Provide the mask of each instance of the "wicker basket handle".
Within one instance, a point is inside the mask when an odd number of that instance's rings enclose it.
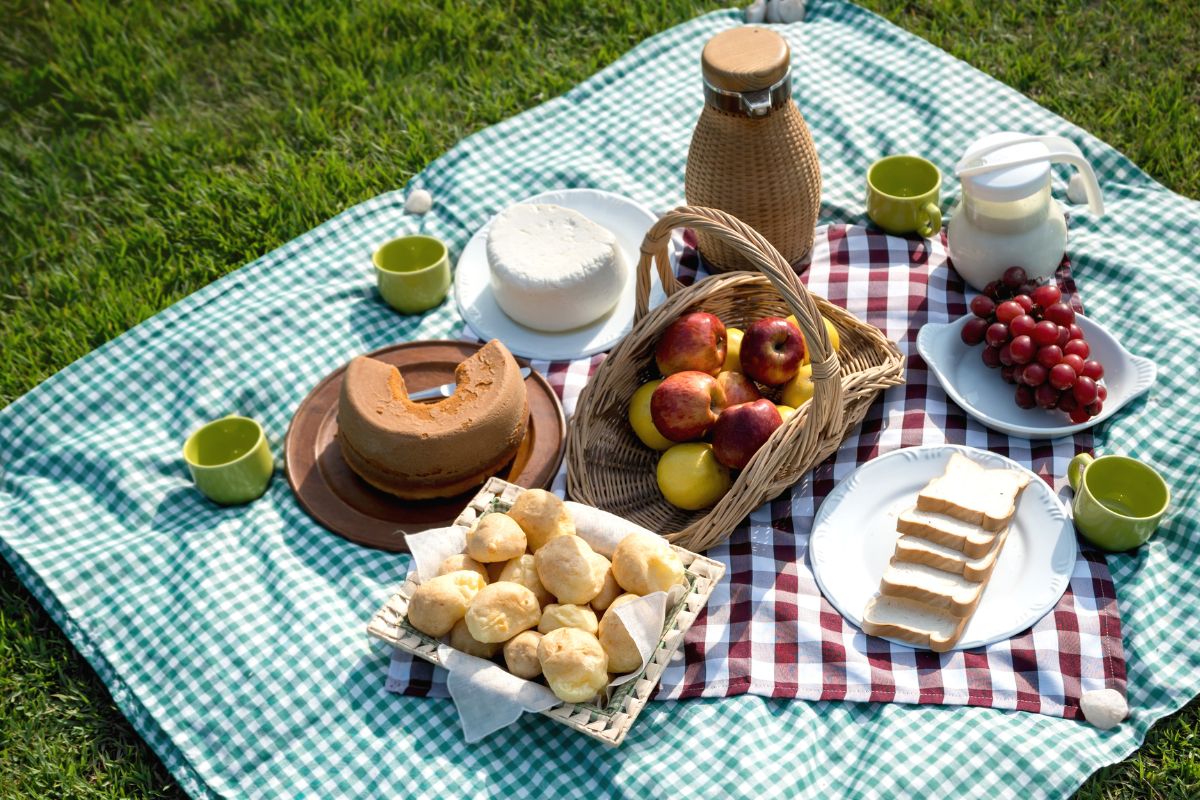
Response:
[[[819,388],[822,383],[839,375],[840,366],[816,304],[808,290],[773,245],[756,231],[735,217],[717,209],[683,206],[665,214],[646,233],[641,249],[637,272],[637,284],[635,320],[641,320],[648,312],[651,266],[656,266],[665,294],[669,297],[683,287],[673,273],[669,260],[668,247],[671,231],[677,227],[690,227],[721,239],[749,260],[754,267],[768,278],[795,314],[811,354],[814,384]],[[840,381],[834,381],[838,394],[832,398],[840,408]]]
[[[797,432],[792,444],[806,452],[816,452],[821,431],[841,428],[844,409],[844,392],[840,375],[840,365],[816,303],[793,269],[762,235],[735,217],[717,209],[684,206],[667,213],[652,226],[644,237],[638,265],[635,324],[649,314],[650,269],[655,263],[665,293],[669,297],[683,288],[671,270],[668,249],[671,232],[675,227],[690,227],[720,239],[746,257],[755,269],[766,276],[794,313],[810,353],[814,391],[812,401],[786,421],[783,427]],[[725,273],[705,280],[735,281],[744,280],[738,273]]]

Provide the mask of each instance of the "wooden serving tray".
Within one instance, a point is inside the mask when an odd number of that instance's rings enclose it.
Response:
[[[450,524],[476,489],[450,498],[416,501],[403,500],[373,487],[352,471],[343,458],[337,435],[337,407],[345,369],[344,365],[323,379],[301,403],[292,420],[284,443],[288,482],[302,508],[321,525],[353,542],[393,552],[405,552],[404,535]],[[532,488],[548,488],[557,473],[565,451],[566,419],[556,393],[543,376],[534,370],[525,380],[530,412],[528,431],[513,460],[500,469],[496,475]],[[455,382],[455,367],[480,349],[483,344],[446,340],[435,340],[398,344],[368,353],[370,357],[398,367],[412,392]],[[516,359],[521,366],[528,366],[527,361]]]
[[[620,745],[658,684],[664,670],[726,569],[722,563],[672,545],[684,565],[689,586],[681,599],[667,608],[664,627],[657,649],[641,674],[613,690],[604,705],[561,703],[541,713],[575,730],[612,746]],[[407,606],[417,584],[409,577],[404,584],[370,620],[367,627],[367,634],[439,666],[437,651],[440,642],[412,628],[407,622]],[[481,515],[489,511],[506,510],[524,489],[499,478],[491,478],[459,515],[454,524],[469,526]]]

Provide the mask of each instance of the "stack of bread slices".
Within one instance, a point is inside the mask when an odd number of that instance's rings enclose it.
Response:
[[[978,604],[1009,533],[1009,528],[1020,494],[1028,483],[1029,475],[1012,469],[987,469],[955,452],[942,475],[930,482],[918,495],[915,506],[901,514],[896,527],[900,535],[893,556],[881,580],[880,593],[869,601],[864,614],[863,629],[869,634],[890,637],[942,653],[955,647]]]

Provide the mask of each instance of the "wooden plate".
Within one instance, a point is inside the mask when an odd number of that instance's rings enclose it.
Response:
[[[288,481],[303,509],[321,525],[353,542],[393,552],[406,552],[403,534],[450,525],[478,490],[476,486],[458,496],[428,501],[406,501],[381,491],[365,482],[345,464],[337,437],[336,413],[345,366],[325,377],[300,404],[289,427],[284,447]],[[544,377],[535,371],[525,380],[531,417],[526,436],[513,460],[494,475],[526,488],[548,488],[556,475],[565,450],[566,421],[559,399]],[[418,391],[454,381],[456,366],[481,348],[482,344],[444,340],[398,344],[367,354],[399,368],[410,391]],[[528,362],[516,359],[524,367]]]

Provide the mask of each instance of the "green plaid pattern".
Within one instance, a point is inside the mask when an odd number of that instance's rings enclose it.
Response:
[[[357,353],[401,340],[447,336],[460,324],[450,304],[419,319],[397,317],[375,298],[369,256],[375,244],[417,229],[447,239],[455,253],[490,214],[531,192],[580,184],[621,192],[662,210],[680,202],[689,133],[702,104],[697,59],[707,37],[741,22],[737,10],[709,15],[655,36],[569,94],[468,138],[412,182],[434,193],[435,211],[420,220],[404,214],[400,192],[372,199],[214,284],[88,355],[0,413],[0,551],[111,688],[115,701],[191,795],[240,797],[605,796],[907,797],[940,794],[986,797],[1056,796],[1071,791],[1093,770],[1134,750],[1152,723],[1200,692],[1200,651],[1193,634],[1200,593],[1200,524],[1191,480],[1200,470],[1200,442],[1193,421],[1200,394],[1194,378],[1200,325],[1186,310],[1195,294],[1200,206],[1164,190],[1117,152],[985,75],[849,3],[811,1],[807,22],[778,28],[793,45],[796,95],[820,149],[825,185],[823,221],[861,221],[863,173],[880,154],[914,150],[948,167],[974,137],[1001,128],[1068,135],[1081,146],[1103,183],[1109,213],[1099,220],[1081,214],[1072,222],[1072,263],[1092,315],[1161,369],[1154,390],[1097,431],[1097,450],[1130,452],[1159,466],[1175,490],[1175,505],[1154,541],[1134,554],[1110,557],[1125,628],[1132,719],[1111,732],[1048,716],[983,709],[770,700],[754,696],[650,705],[621,750],[611,750],[537,717],[466,748],[449,702],[387,695],[380,684],[389,653],[366,644],[362,626],[406,572],[407,558],[361,549],[320,529],[301,512],[279,474],[264,499],[245,507],[217,510],[191,489],[178,450],[185,436],[203,421],[235,411],[261,420],[277,450],[293,409],[319,378]]]

